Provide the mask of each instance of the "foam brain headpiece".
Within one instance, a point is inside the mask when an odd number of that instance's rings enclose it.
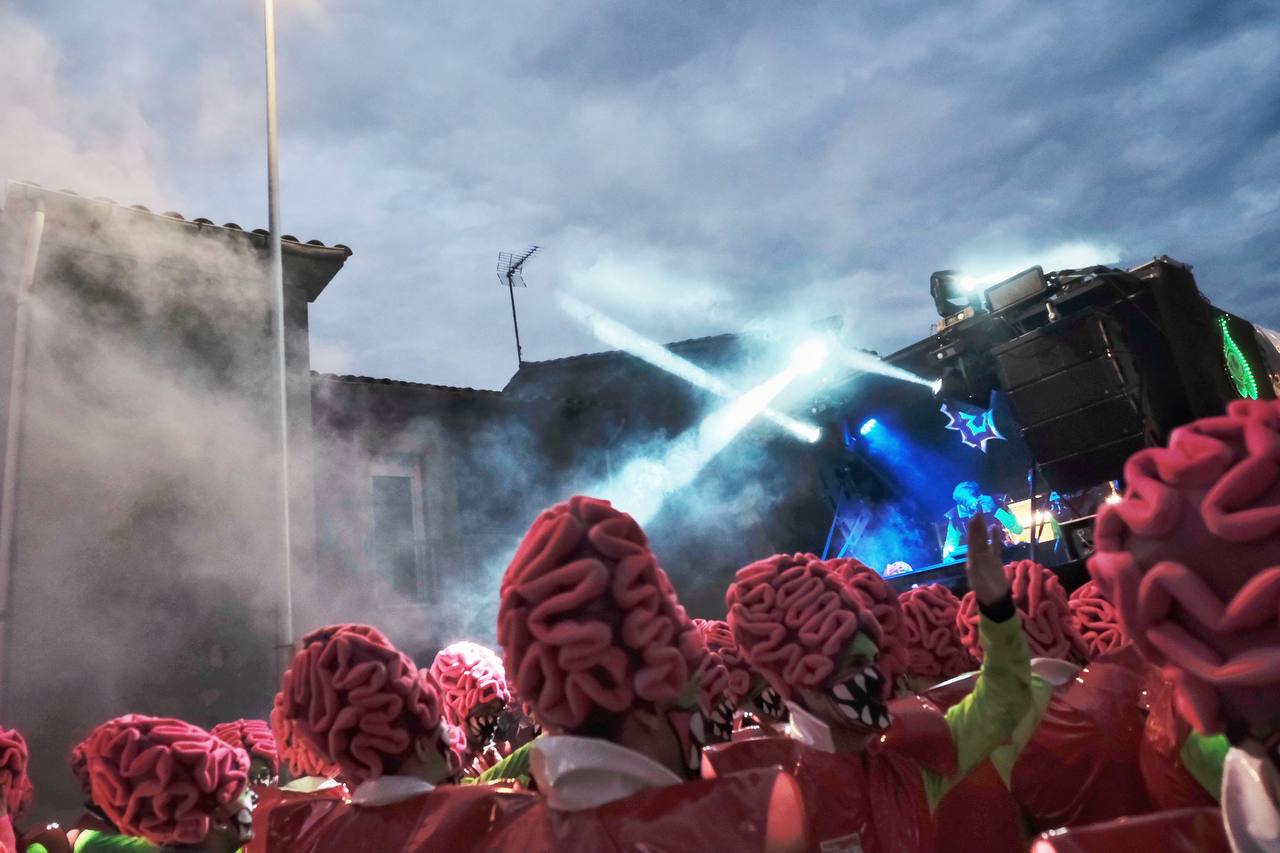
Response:
[[[1280,402],[1235,401],[1224,416],[1204,419],[1174,431],[1166,448],[1152,448],[1133,455],[1124,467],[1127,490],[1122,502],[1101,509],[1095,529],[1096,554],[1089,561],[1090,573],[1117,609],[1127,633],[1151,661],[1161,666],[1174,682],[1179,709],[1202,732],[1222,731],[1230,724],[1252,726],[1266,735],[1280,726],[1280,552]]]
[[[279,771],[278,745],[269,725],[266,721],[258,720],[241,719],[234,721],[221,723],[211,728],[211,733],[231,745],[243,749],[249,754],[251,759],[258,758],[267,763],[273,775],[277,775]]]
[[[1047,568],[1029,559],[1005,565],[1004,570],[1009,581],[1014,602],[1021,617],[1024,636],[1032,656],[1063,659],[1079,663],[1087,659],[1086,647],[1074,625],[1066,592],[1059,579]],[[978,660],[983,659],[979,637],[979,608],[974,594],[971,590],[962,598],[957,619],[963,643],[971,655]]]
[[[410,753],[417,737],[443,737],[438,689],[425,669],[420,671],[409,657],[396,649],[382,633],[369,626],[345,624],[321,628],[305,636],[283,680],[282,713],[292,721],[295,733],[339,766],[346,781],[353,785],[382,776]],[[446,744],[441,740],[441,755]]]
[[[284,693],[276,693],[269,721],[280,757],[287,766],[291,775],[295,778],[310,776],[329,778],[337,777],[341,772],[341,768],[314,749],[306,739],[301,737],[296,731],[293,723],[283,712]]]
[[[880,625],[852,587],[840,578],[831,564],[811,554],[778,555],[740,568],[726,595],[728,621],[744,657],[784,698],[794,698],[794,687],[821,689],[836,672],[842,655],[860,633],[866,634],[878,647],[883,639]]]
[[[28,774],[29,754],[27,743],[21,733],[14,729],[5,729],[0,726],[0,793],[3,797],[7,813],[14,818],[20,817],[26,810],[32,801],[34,789]]]
[[[530,527],[503,577],[498,617],[498,639],[504,650],[507,675],[542,727],[553,733],[577,732],[642,704],[677,704],[705,664],[706,647],[674,593],[673,587],[649,548],[646,537],[632,517],[612,507],[607,501],[578,496],[543,511]]]
[[[86,746],[93,801],[125,834],[141,836],[156,844],[196,844],[204,840],[216,823],[224,822],[239,809],[237,801],[248,785],[249,757],[243,750],[235,748],[200,728],[180,720],[131,715],[96,728]]]
[[[977,664],[962,642],[956,620],[961,600],[943,584],[927,584],[903,592],[899,597],[902,609],[908,652],[908,674],[945,679],[976,669]]]
[[[908,647],[902,609],[897,595],[880,574],[870,567],[853,558],[842,558],[829,561],[834,570],[850,585],[879,624],[882,632],[878,664],[891,686],[897,678],[906,672],[908,665]]]
[[[1128,641],[1120,622],[1118,612],[1102,594],[1096,581],[1089,581],[1074,591],[1069,598],[1069,604],[1077,629],[1087,649],[1090,659],[1119,648]]]
[[[702,635],[709,652],[718,658],[725,668],[727,677],[723,687],[724,696],[734,708],[738,707],[751,689],[752,675],[750,667],[742,656],[728,623],[723,620],[693,619],[694,624]]]
[[[445,647],[434,658],[430,671],[441,689],[445,715],[451,725],[465,729],[469,714],[476,708],[496,700],[505,705],[511,701],[503,664],[497,654],[484,646],[468,641],[461,641]]]

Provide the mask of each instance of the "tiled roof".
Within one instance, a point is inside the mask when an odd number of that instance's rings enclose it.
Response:
[[[592,353],[578,354],[557,358],[538,361],[523,361],[520,369],[560,365],[566,363],[634,356],[622,350],[611,350]],[[662,345],[667,349],[675,351],[688,348],[700,344],[727,342],[742,336],[737,333],[723,333],[721,334],[687,339]]]
[[[142,204],[124,205],[106,197],[95,197],[90,200],[141,213],[189,222],[199,226],[225,229],[231,231],[246,231],[236,222],[228,222],[218,227],[211,219],[201,217],[188,219],[178,212],[170,211],[155,213]],[[302,241],[293,235],[285,234],[280,236],[283,241],[320,248],[329,248],[341,250],[349,257],[353,254],[352,250],[344,244],[335,244],[329,246],[317,239]],[[65,195],[81,198],[88,198],[72,190],[64,189],[53,191],[34,182],[24,181],[10,182],[17,186],[30,187],[45,193],[56,192]],[[247,233],[266,236],[270,233],[265,229],[258,228]]]
[[[481,389],[425,383],[357,375],[343,375],[311,371],[312,380],[320,380],[358,384],[404,387],[435,391],[461,396],[469,395],[519,404],[536,403],[552,403],[581,407],[596,405],[595,401],[585,398],[562,398],[546,396],[517,397],[500,390]]]
[[[311,376],[315,379],[362,384],[370,384],[419,388],[452,393],[499,397],[503,396],[501,391],[494,390],[442,385],[357,375],[344,375],[312,371]]]

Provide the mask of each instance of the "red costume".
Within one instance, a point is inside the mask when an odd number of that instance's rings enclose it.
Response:
[[[985,788],[968,774],[999,743],[1007,739],[1029,704],[1025,648],[1014,620],[1004,631],[1012,649],[993,658],[993,670],[1000,670],[1007,657],[1015,689],[1001,675],[988,685],[991,708],[968,702],[955,729],[968,738],[967,766],[960,768],[951,721],[932,704],[915,696],[889,702],[891,685],[875,666],[885,634],[873,613],[872,598],[854,588],[847,579],[862,575],[845,560],[823,561],[811,555],[778,555],[743,568],[728,591],[729,621],[748,661],[790,702],[792,738],[744,740],[708,750],[708,760],[715,772],[777,764],[797,775],[809,811],[814,840],[820,850],[903,851],[936,850],[933,808],[947,806],[949,837],[963,838],[961,849],[1016,850],[1021,842],[1007,794],[998,783]],[[1005,821],[994,808],[977,821],[950,807],[961,787],[971,787],[973,796],[988,790],[1004,798]],[[832,716],[817,718],[818,709],[841,720],[840,737],[854,740],[837,749]]]
[[[268,849],[325,853],[383,853],[427,849],[480,849],[485,834],[496,829],[509,813],[526,806],[528,796],[493,789],[434,784],[421,776],[396,774],[411,759],[438,778],[455,776],[462,769],[444,721],[438,686],[426,670],[420,670],[378,630],[362,625],[335,625],[307,634],[284,677],[280,711],[293,725],[295,734],[337,764],[345,780],[352,786],[351,800],[311,796],[300,802],[283,802],[272,809],[267,825]]]
[[[1152,448],[1133,455],[1125,465],[1126,493],[1120,502],[1101,509],[1095,531],[1096,551],[1088,567],[1106,598],[1116,606],[1129,637],[1173,684],[1175,708],[1202,734],[1228,733],[1233,743],[1249,747],[1228,752],[1223,772],[1221,807],[1234,849],[1255,850],[1280,848],[1280,794],[1274,780],[1280,769],[1280,620],[1275,618],[1280,582],[1280,402],[1241,400],[1230,404],[1225,415],[1200,420],[1172,432],[1167,448]]]
[[[176,719],[127,715],[95,728],[85,747],[93,801],[124,834],[145,838],[158,845],[173,844],[200,845],[215,831],[229,831],[247,841],[252,803],[248,796],[249,755],[197,727]]]
[[[698,774],[708,730],[704,717],[719,683],[722,696],[730,679],[726,667],[708,654],[706,643],[681,606],[636,521],[603,501],[578,496],[543,512],[530,528],[502,580],[498,638],[505,651],[506,672],[548,734],[530,748],[530,767],[541,801],[500,835],[502,850],[594,851],[655,849],[799,850],[804,848],[803,810],[794,781],[775,769],[713,780],[684,781]],[[613,741],[625,734],[635,749]]]
[[[1031,853],[1150,853],[1228,853],[1231,849],[1223,831],[1221,818],[1217,810],[1212,808],[1195,808],[1122,818],[1107,822],[1055,831],[1041,836],[1031,847]]]

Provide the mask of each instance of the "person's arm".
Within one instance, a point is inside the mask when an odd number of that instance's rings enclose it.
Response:
[[[1030,659],[1007,579],[998,555],[1000,547],[989,542],[984,515],[978,513],[970,520],[968,531],[969,548],[966,568],[970,587],[974,591],[980,610],[979,632],[984,655],[978,677],[970,694],[945,713],[957,754],[957,771],[946,777],[929,770],[923,771],[929,806],[932,811],[948,790],[1001,745],[1008,741],[1032,707]]]
[[[999,520],[1010,533],[1016,535],[1022,533],[1023,527],[1011,511],[1004,507],[999,507],[994,514],[996,519]]]
[[[1184,742],[1179,755],[1181,762],[1190,775],[1216,800],[1220,799],[1222,782],[1223,764],[1230,745],[1224,735],[1207,736],[1192,731]]]
[[[530,780],[529,768],[531,748],[537,739],[523,745],[479,775],[474,779],[474,783],[480,784],[510,779],[519,781],[527,787]]]

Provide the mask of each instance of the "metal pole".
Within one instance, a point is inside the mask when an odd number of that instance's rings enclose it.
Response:
[[[0,619],[3,623],[0,627],[0,715],[8,715],[7,665],[7,641],[11,626],[10,611],[16,518],[16,507],[25,394],[27,343],[30,312],[30,300],[44,227],[45,217],[42,201],[37,201],[37,208],[32,212],[25,251],[15,293],[15,319],[2,486],[0,490]]]
[[[508,272],[507,276],[513,319],[513,323],[515,334],[515,338],[517,349],[518,367],[523,366],[522,353],[522,349],[520,344],[517,315],[514,299],[514,289],[512,277],[512,273]]]
[[[267,163],[269,218],[269,269],[272,288],[274,321],[273,325],[279,397],[278,445],[280,453],[280,510],[282,518],[282,601],[279,610],[277,648],[279,660],[287,660],[287,651],[293,642],[293,625],[291,532],[288,403],[285,310],[279,198],[277,98],[276,83],[274,0],[265,0],[267,144]]]
[[[1028,472],[1028,486],[1030,494],[1030,519],[1029,542],[1029,558],[1034,562],[1037,558],[1037,542],[1038,536],[1036,508],[1036,493],[1037,489],[1036,474],[1036,465],[1034,458]]]

